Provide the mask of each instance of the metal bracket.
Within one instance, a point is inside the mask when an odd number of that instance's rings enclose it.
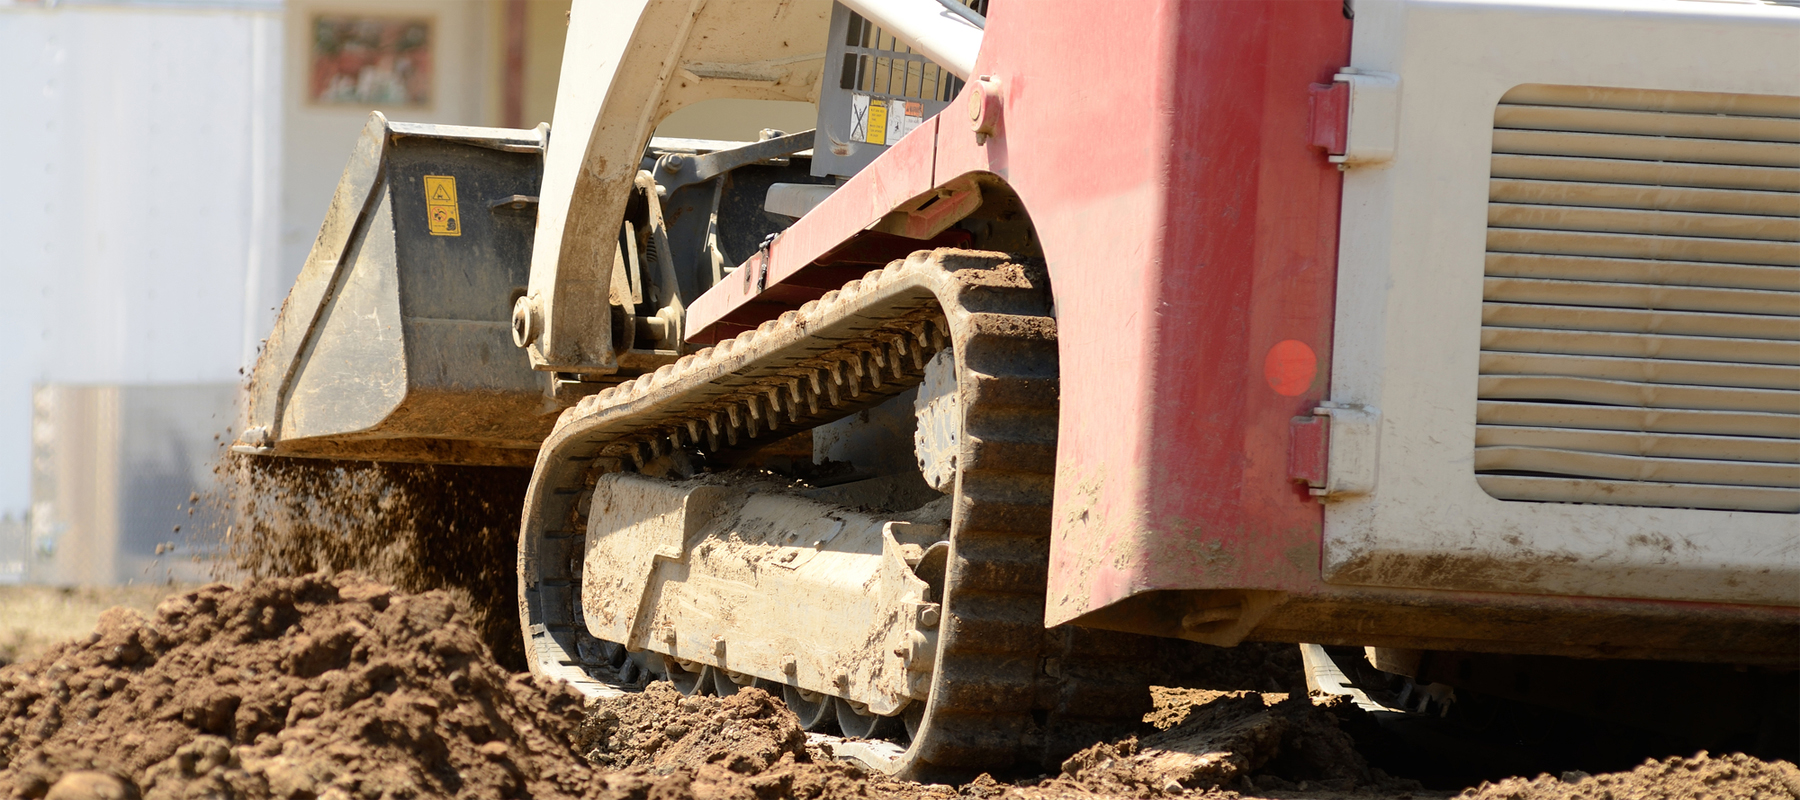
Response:
[[[760,294],[766,289],[769,267],[770,255],[773,245],[779,238],[782,232],[768,234],[757,249],[757,265],[754,271],[754,294]],[[746,284],[751,279],[751,274],[745,274]]]
[[[1309,87],[1310,145],[1324,151],[1328,157],[1342,157],[1346,152],[1350,89],[1348,83],[1335,82],[1327,84],[1314,84]]]
[[[1382,164],[1392,161],[1395,156],[1399,109],[1399,77],[1392,74],[1360,71],[1354,68],[1346,68],[1334,76],[1334,82],[1348,85],[1349,92],[1342,154],[1329,156],[1329,160],[1344,169]]]
[[[521,212],[529,209],[532,213],[536,213],[536,207],[539,203],[539,197],[527,195],[515,194],[498,198],[489,203],[490,210],[495,212],[506,210]]]
[[[1329,416],[1308,416],[1291,418],[1288,464],[1289,479],[1310,489],[1323,489],[1326,484],[1328,466]]]
[[[733,169],[773,158],[788,156],[814,148],[815,130],[807,130],[730,149],[717,151],[703,155],[672,153],[659,158],[655,172],[657,185],[663,188],[665,197],[686,186],[710,180]]]
[[[917,239],[931,239],[966,217],[982,204],[982,192],[980,184],[974,176],[963,176],[930,191],[912,198],[868,227],[871,230]]]
[[[1311,487],[1308,493],[1323,500],[1367,494],[1373,491],[1376,482],[1380,428],[1380,411],[1372,406],[1326,401],[1312,411],[1314,415],[1329,418],[1325,475],[1322,486]]]

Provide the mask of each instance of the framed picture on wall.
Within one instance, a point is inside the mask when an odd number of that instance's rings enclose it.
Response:
[[[325,13],[312,17],[308,101],[314,104],[368,107],[428,107],[432,104],[433,54],[433,20],[429,17],[387,17],[358,15],[351,13]]]

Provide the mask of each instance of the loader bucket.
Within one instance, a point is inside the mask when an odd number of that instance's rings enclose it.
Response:
[[[232,449],[257,454],[341,459],[494,465],[530,465],[560,408],[546,400],[547,373],[535,372],[510,337],[510,309],[527,284],[547,128],[512,130],[393,123],[373,113],[345,170],[317,239],[261,353],[247,389],[245,429]]]

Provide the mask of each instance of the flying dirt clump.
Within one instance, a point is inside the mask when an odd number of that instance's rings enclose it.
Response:
[[[163,601],[151,618],[124,607],[109,610],[88,638],[59,645],[33,661],[0,669],[0,792],[19,797],[106,797],[92,787],[125,787],[123,797],[313,798],[502,797],[571,798],[593,796],[600,784],[568,739],[584,714],[582,698],[563,684],[514,675],[498,665],[443,592],[405,596],[351,573],[253,581],[238,589],[218,583]]]
[[[251,578],[300,575],[322,570],[359,572],[408,592],[447,590],[467,623],[479,633],[499,662],[515,672],[526,669],[518,618],[515,557],[523,504],[532,471],[518,468],[350,461],[241,455],[225,451],[213,467],[221,492],[211,499],[230,524],[225,536],[229,564]]]

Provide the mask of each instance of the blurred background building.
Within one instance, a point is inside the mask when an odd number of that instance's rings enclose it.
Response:
[[[312,243],[351,147],[372,108],[398,120],[520,128],[551,120],[569,5],[568,0],[286,0],[0,0],[0,582],[103,583],[202,578],[218,530],[187,512],[190,496],[210,492],[213,462],[235,418],[236,391]],[[658,128],[662,136],[754,140],[758,127],[811,128],[811,104],[762,103],[747,117],[736,101],[711,101],[675,113]]]

